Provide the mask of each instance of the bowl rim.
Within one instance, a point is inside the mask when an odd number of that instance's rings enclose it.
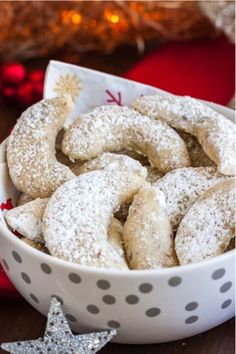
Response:
[[[195,263],[183,265],[180,265],[168,268],[150,269],[138,270],[124,269],[124,270],[105,268],[101,268],[90,266],[85,266],[60,259],[49,254],[47,254],[25,243],[19,238],[9,229],[4,221],[0,219],[0,238],[5,237],[11,244],[11,242],[16,245],[16,248],[22,248],[24,252],[29,253],[42,261],[39,263],[52,263],[57,266],[67,268],[73,268],[75,272],[89,273],[95,275],[99,275],[103,274],[108,276],[134,278],[149,276],[171,276],[172,273],[180,275],[189,271],[196,270],[196,269],[200,270],[209,266],[213,266],[214,264],[221,263],[229,259],[234,260],[235,248],[223,254],[210,259]]]

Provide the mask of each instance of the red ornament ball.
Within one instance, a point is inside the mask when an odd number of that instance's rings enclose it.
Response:
[[[42,99],[43,97],[43,82],[36,82],[34,83],[33,84],[33,102],[36,102]]]
[[[9,84],[18,85],[25,79],[26,73],[25,67],[22,64],[18,63],[6,63],[8,64],[4,64],[1,69],[1,77],[4,84]]]
[[[14,98],[16,93],[16,89],[14,87],[10,86],[5,86],[4,88],[3,86],[2,92],[3,90],[3,95],[7,98],[9,99]]]
[[[28,106],[32,104],[33,100],[33,85],[29,82],[24,82],[24,83],[20,85],[17,89],[16,93],[16,97],[19,103],[23,106]]]
[[[29,73],[28,76],[29,81],[34,82],[43,82],[44,80],[44,78],[45,74],[43,70],[38,69],[36,70],[35,70]]]

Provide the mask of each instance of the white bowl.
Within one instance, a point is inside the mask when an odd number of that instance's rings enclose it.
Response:
[[[60,260],[39,251],[29,246],[16,237],[7,227],[4,220],[0,214],[0,259],[4,269],[15,286],[25,299],[42,314],[47,315],[51,295],[59,296],[63,303],[63,309],[74,331],[85,332],[107,328],[115,328],[119,331],[113,342],[139,344],[164,342],[176,340],[198,334],[214,327],[230,319],[234,314],[234,250],[228,252],[211,260],[195,264],[158,270],[128,271],[107,270],[85,267]],[[17,192],[12,185],[7,170],[7,165],[3,161],[0,165],[0,203],[5,202],[8,197],[14,201],[17,197]],[[220,111],[230,119],[234,119],[234,111],[220,107]]]
[[[1,145],[0,143],[0,163],[6,162],[6,147],[7,139],[3,141]]]

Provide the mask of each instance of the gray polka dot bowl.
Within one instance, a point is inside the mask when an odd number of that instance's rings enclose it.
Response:
[[[122,343],[153,343],[177,340],[203,332],[226,321],[234,315],[234,251],[230,251],[212,260],[196,264],[159,270],[127,271],[105,270],[85,267],[65,262],[43,253],[24,243],[7,228],[1,210],[0,213],[0,259],[3,267],[8,276],[24,298],[42,314],[47,315],[51,295],[57,296],[62,304],[64,312],[73,330],[82,332],[107,328],[114,328],[119,331],[114,341]],[[17,197],[17,193],[10,181],[6,164],[2,163],[0,167],[1,183],[5,185],[0,191],[0,205],[10,199],[14,202]]]
[[[216,326],[230,319],[234,314],[234,249],[214,259],[197,264],[158,270],[132,271],[125,271],[105,270],[85,267],[65,262],[43,253],[31,247],[20,240],[7,228],[3,216],[4,211],[0,210],[0,261],[5,271],[15,286],[25,299],[42,314],[47,315],[51,295],[57,296],[61,302],[65,314],[73,330],[82,332],[110,328],[117,328],[118,334],[113,341],[123,343],[156,343],[176,340],[198,334]],[[10,180],[5,160],[4,143],[0,148],[0,205],[6,206],[17,199],[17,192]],[[234,119],[233,111],[214,104],[214,108],[232,120]]]

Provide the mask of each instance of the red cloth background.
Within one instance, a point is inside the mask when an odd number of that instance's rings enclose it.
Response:
[[[235,46],[231,44],[223,37],[210,41],[209,40],[193,41],[185,43],[169,43],[159,48],[152,53],[142,59],[128,72],[124,76],[124,77],[157,87],[175,94],[184,95],[188,95],[225,105],[228,103],[233,96],[235,91]],[[0,267],[0,298],[13,298],[19,295]]]
[[[235,91],[235,50],[234,45],[230,43],[223,37],[213,40],[201,40],[182,43],[170,43],[163,46],[144,58],[132,68],[129,72],[125,74],[126,78],[134,80],[157,87],[175,94],[184,95],[190,95],[190,96],[203,99],[224,105],[228,103],[233,96]]]

